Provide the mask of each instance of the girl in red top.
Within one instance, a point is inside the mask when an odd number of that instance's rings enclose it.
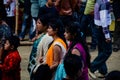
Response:
[[[2,63],[0,65],[0,69],[2,72],[2,80],[20,80],[20,69],[21,71],[20,66],[21,58],[17,49],[20,43],[20,41],[18,37],[17,36],[14,36],[10,37],[5,40],[5,44],[1,47],[0,48],[0,52],[1,56],[0,56]]]

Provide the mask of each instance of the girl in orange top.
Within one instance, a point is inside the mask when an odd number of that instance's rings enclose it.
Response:
[[[47,65],[51,68],[50,69],[54,71],[54,69],[56,69],[58,65],[61,61],[62,60],[64,55],[65,55],[67,47],[66,42],[64,36],[64,30],[63,25],[60,19],[52,19],[50,22],[48,30],[48,34],[53,37],[54,40],[53,41],[49,47],[49,48],[46,55],[46,64],[49,64]]]

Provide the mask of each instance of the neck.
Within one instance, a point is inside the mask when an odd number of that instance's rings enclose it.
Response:
[[[56,35],[52,37],[54,38],[52,39],[57,40],[55,39],[60,38]]]

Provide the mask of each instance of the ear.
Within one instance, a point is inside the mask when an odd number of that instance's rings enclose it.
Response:
[[[76,37],[76,33],[72,34],[72,37],[75,38]]]
[[[56,34],[58,32],[58,28],[57,27],[54,31]]]
[[[57,33],[58,32],[58,28],[56,28]]]

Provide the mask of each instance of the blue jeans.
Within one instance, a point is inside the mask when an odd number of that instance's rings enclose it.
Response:
[[[105,41],[105,38],[103,33],[102,28],[98,27],[97,29],[98,35],[97,33],[98,45],[98,55],[91,64],[90,70],[92,71],[90,72],[95,72],[97,70],[102,74],[104,75],[107,74],[107,67],[106,62],[110,56],[112,52],[112,41],[108,43]]]
[[[33,18],[32,17],[31,25],[29,33],[29,39],[31,39],[35,37],[36,31],[36,20]]]
[[[24,39],[26,32],[27,27],[27,25],[28,27],[27,22],[30,17],[30,15],[24,13],[23,16],[23,20],[21,32],[19,35],[20,38]],[[31,21],[31,25],[29,26],[31,26],[29,32],[29,38],[32,39],[33,38],[35,33],[34,32],[33,30],[32,32],[33,28],[33,21]]]
[[[87,15],[81,15],[82,17],[80,21],[80,28],[84,35],[84,39],[86,39],[86,37],[87,35],[86,36],[87,32],[86,34],[89,23],[89,20],[87,19],[89,19]]]
[[[86,40],[87,33],[86,33],[88,29],[89,28],[91,32],[92,36],[91,47],[92,47],[96,48],[97,42],[96,33],[96,29],[94,23],[94,17],[91,15],[85,15],[84,13],[85,7],[85,3],[83,3],[83,7],[82,5],[80,9],[79,13],[80,11],[79,16],[80,28],[83,33],[83,38]]]
[[[97,36],[97,29],[94,23],[94,20],[92,19],[89,26],[90,26],[91,35],[92,39],[91,37],[91,43],[90,48],[92,49],[96,49],[97,43],[98,43]]]
[[[92,48],[96,49],[97,41],[97,37],[96,39],[97,33],[97,31],[95,27],[94,22],[93,16],[89,15],[87,15],[81,14],[80,17],[80,28],[84,35],[83,38],[86,40],[87,33],[86,33],[89,28],[91,32],[92,41],[91,39],[91,48]]]

